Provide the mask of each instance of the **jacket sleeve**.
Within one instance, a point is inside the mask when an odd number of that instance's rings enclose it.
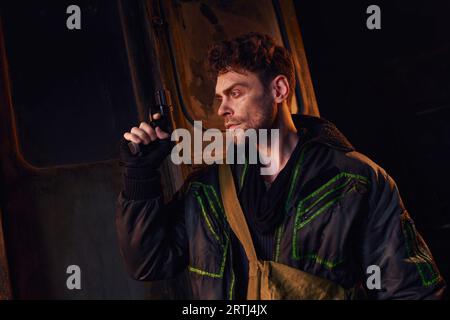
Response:
[[[173,278],[187,267],[188,248],[185,228],[183,199],[180,190],[168,204],[164,204],[160,186],[159,174],[155,177],[144,179],[137,179],[124,176],[124,189],[118,196],[115,221],[120,251],[128,272],[134,279],[151,281],[162,280]]]
[[[373,174],[369,194],[369,209],[362,236],[362,258],[364,272],[371,271],[365,274],[366,283],[371,282],[376,278],[369,279],[374,269],[368,266],[379,266],[381,288],[367,289],[369,299],[441,299],[445,288],[445,283],[440,274],[429,249],[415,227],[414,223],[404,206],[395,183],[391,177],[381,168],[377,168]]]

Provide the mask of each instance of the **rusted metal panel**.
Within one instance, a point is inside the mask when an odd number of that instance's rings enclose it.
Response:
[[[117,159],[83,164],[64,165],[39,168],[28,163],[21,153],[14,111],[14,101],[12,96],[10,72],[14,71],[9,68],[6,51],[7,45],[1,32],[0,35],[0,184],[0,197],[3,232],[0,236],[0,293],[3,297],[10,298],[12,292],[14,299],[89,299],[112,298],[144,298],[151,291],[142,284],[131,279],[126,272],[120,257],[115,233],[114,222],[115,203],[122,186],[120,172]],[[73,264],[81,267],[82,281],[82,290],[70,291],[66,286],[67,275],[66,268]]]
[[[7,257],[5,245],[4,240],[3,228],[2,219],[2,211],[0,208],[0,300],[7,300],[12,299],[12,294],[9,274],[9,270]]]
[[[302,106],[303,110],[299,110],[299,113],[318,116],[320,115],[318,106],[312,82],[302,37],[293,1],[285,1],[279,0],[276,1],[279,5],[281,17],[280,22],[284,25],[291,52],[292,52],[301,94]]]
[[[3,228],[3,214],[1,206],[3,206],[3,200],[0,193],[0,300],[12,299],[11,280],[10,281],[8,260],[6,252],[5,239]],[[0,69],[0,105],[9,103],[10,99],[10,96],[2,93],[9,92],[9,84],[4,81],[3,80],[8,69],[5,69],[6,63],[5,51],[3,39],[3,35],[2,22],[0,17],[0,66],[4,67]],[[0,121],[0,136],[10,136],[12,132],[7,129],[11,129],[9,125]],[[11,148],[11,139],[4,139],[1,145],[4,147],[0,150],[2,155],[6,155],[2,152]],[[0,192],[5,186],[5,182],[4,177],[0,176]],[[4,164],[3,160],[0,164]]]

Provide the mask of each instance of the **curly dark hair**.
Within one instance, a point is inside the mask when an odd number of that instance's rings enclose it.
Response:
[[[288,102],[291,100],[295,87],[295,75],[293,59],[290,53],[286,48],[276,45],[274,39],[267,35],[255,32],[250,32],[237,37],[231,40],[220,41],[212,44],[208,51],[206,64],[210,76],[214,77],[232,70],[238,72],[248,71],[256,73],[264,87],[268,88],[272,80],[279,75],[284,75],[288,80],[290,91]]]

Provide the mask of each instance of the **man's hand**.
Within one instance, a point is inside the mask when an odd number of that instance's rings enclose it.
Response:
[[[128,132],[124,133],[120,149],[120,157],[123,165],[130,168],[141,168],[146,167],[152,169],[157,169],[161,163],[170,152],[172,145],[169,134],[158,127],[154,128],[149,124],[145,122],[141,122],[139,127],[134,127]],[[138,157],[132,154],[128,146],[129,141],[140,145],[142,153],[141,157]],[[152,116],[152,120],[158,120],[162,116],[158,113]]]
[[[149,143],[158,139],[162,140],[169,138],[169,134],[158,127],[154,128],[146,122],[141,122],[139,127],[134,127],[128,132],[124,133],[124,138],[129,141],[139,144],[143,143],[144,145],[148,145]],[[152,120],[158,120],[161,116],[158,112],[152,116]]]

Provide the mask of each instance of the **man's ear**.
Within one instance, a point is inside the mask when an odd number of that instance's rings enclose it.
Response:
[[[272,91],[275,104],[276,103],[281,103],[286,100],[287,100],[289,95],[290,91],[289,83],[287,77],[283,75],[279,75],[273,79],[272,84]]]

